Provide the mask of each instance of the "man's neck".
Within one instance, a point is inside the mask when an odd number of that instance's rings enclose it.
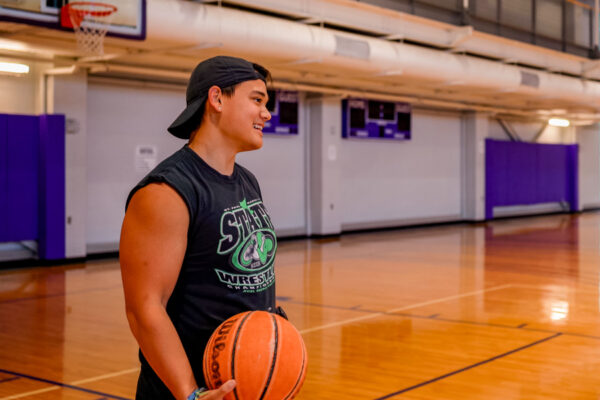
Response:
[[[189,147],[205,161],[210,166],[221,174],[229,176],[229,175],[233,174],[233,168],[235,164],[235,152],[230,151],[219,143],[212,142],[205,140],[193,140],[189,142]]]
[[[233,173],[237,151],[232,150],[223,140],[223,136],[219,132],[212,129],[201,129],[193,135],[189,143],[189,147],[195,152],[211,167],[223,175],[229,176]]]

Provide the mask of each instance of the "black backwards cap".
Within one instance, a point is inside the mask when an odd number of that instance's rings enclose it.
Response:
[[[221,88],[225,88],[246,81],[259,79],[264,81],[265,83],[269,75],[268,71],[263,67],[240,58],[227,56],[218,56],[208,59],[198,64],[192,73],[188,85],[186,95],[187,107],[168,128],[169,132],[178,138],[189,139],[192,132],[197,127],[200,122],[199,117],[202,113],[204,105],[208,95],[208,90],[215,85]]]

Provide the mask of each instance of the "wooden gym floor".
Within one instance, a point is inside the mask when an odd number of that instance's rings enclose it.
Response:
[[[476,225],[454,225],[346,235],[335,239],[281,241],[277,262],[278,297],[292,321],[303,334],[309,353],[308,377],[298,399],[598,399],[600,395],[600,212],[577,215],[558,215],[505,220]],[[118,260],[105,260],[76,265],[0,271],[0,400],[19,399],[133,399],[138,368],[135,345],[125,319]]]

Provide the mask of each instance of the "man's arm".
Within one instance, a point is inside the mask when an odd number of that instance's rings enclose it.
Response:
[[[174,189],[167,185],[158,183],[149,185],[137,191],[131,200],[123,222],[120,244],[120,259],[125,296],[126,312],[130,327],[145,357],[153,369],[177,399],[185,399],[197,386],[193,373],[180,339],[166,311],[166,306],[178,278],[187,245],[187,232],[189,224],[189,216],[187,208],[183,200]]]
[[[149,185],[137,191],[131,200],[123,222],[120,245],[120,259],[124,289],[127,317],[132,331],[145,357],[160,378],[178,400],[185,400],[197,387],[193,373],[180,339],[166,311],[166,306],[177,281],[187,246],[187,234],[189,223],[188,209],[183,200],[174,189],[167,185],[158,183]],[[235,382],[230,380],[215,390],[204,392],[201,396],[203,400],[221,400],[235,388]]]

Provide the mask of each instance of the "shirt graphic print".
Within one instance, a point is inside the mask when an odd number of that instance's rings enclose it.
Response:
[[[220,238],[217,251],[218,255],[228,255],[231,268],[235,273],[225,271],[222,267],[214,269],[220,282],[230,289],[247,293],[255,293],[263,291],[272,286],[275,282],[274,269],[274,264],[277,242],[272,223],[261,200],[256,199],[249,202],[245,199],[234,207],[224,210],[220,219]]]

